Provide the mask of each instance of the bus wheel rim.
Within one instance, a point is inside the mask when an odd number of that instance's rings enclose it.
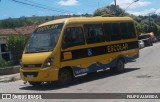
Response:
[[[124,69],[124,65],[122,61],[120,59],[118,62],[118,68],[119,70],[123,70]]]

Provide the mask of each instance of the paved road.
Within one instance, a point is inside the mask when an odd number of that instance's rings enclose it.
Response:
[[[30,84],[25,84],[24,85],[22,81],[11,82],[7,83],[0,83],[0,92],[11,93],[160,93],[160,47],[160,43],[156,43],[158,44],[154,44],[154,46],[145,48],[140,50],[140,58],[135,62],[130,63],[126,65],[126,68],[124,73],[118,74],[113,74],[109,72],[111,71],[101,72],[96,74],[92,74],[90,75],[77,78],[73,84],[67,87],[60,88],[52,86],[53,85],[44,85],[39,87],[35,87],[28,85]],[[116,102],[122,101],[123,102],[135,102],[135,101],[139,102],[141,100],[107,100],[107,102],[109,101]],[[62,102],[74,102],[76,101],[81,102],[82,100],[54,100],[57,102],[57,101]],[[83,100],[85,102],[95,102],[99,101],[102,102],[102,101],[106,102],[106,100]],[[52,100],[40,100],[42,101],[46,101],[47,102]],[[152,100],[154,102],[160,101],[160,100]],[[144,100],[150,102],[151,100]]]

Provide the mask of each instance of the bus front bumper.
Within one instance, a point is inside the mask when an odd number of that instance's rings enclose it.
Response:
[[[20,68],[20,75],[22,80],[24,81],[28,81],[41,82],[54,81],[58,80],[58,68],[52,68],[46,67],[48,68],[34,68],[30,69],[26,68]]]

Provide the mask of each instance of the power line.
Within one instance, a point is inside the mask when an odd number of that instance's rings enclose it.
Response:
[[[128,8],[134,3],[138,2],[140,0],[135,0],[129,4],[126,8],[127,9],[123,9],[125,10],[118,16],[123,16],[123,15]]]
[[[72,6],[73,9],[77,9],[75,10],[82,12],[86,10],[82,8],[80,8],[74,7]],[[53,2],[49,0],[44,0],[48,2],[53,3]]]
[[[45,7],[40,4],[41,6],[33,4],[31,4],[29,3],[16,0],[10,0],[17,3],[26,5],[39,8],[48,10],[56,12],[64,13],[68,13],[67,11],[57,10],[52,8],[48,8],[46,5]],[[27,0],[27,1],[28,1],[29,0]],[[37,2],[37,4],[38,4],[38,3]]]
[[[97,2],[91,2],[89,4],[88,3],[83,6],[87,6],[88,7],[97,5]],[[28,0],[24,0],[34,4],[33,3],[37,5],[41,5],[41,6],[49,7],[50,9],[51,7],[37,3]],[[83,8],[72,7],[74,9],[78,11],[83,12],[83,11],[86,11],[86,9],[83,9]],[[67,11],[66,9],[65,12],[70,12],[70,13],[78,13],[74,11],[74,12]],[[51,1],[48,0],[44,0],[51,3]],[[99,6],[99,1],[98,1],[98,6]],[[58,10],[57,8],[54,8],[55,9]],[[61,9],[59,9],[61,11]],[[87,5],[88,5],[88,6]],[[52,7],[53,8],[53,7]],[[63,10],[64,11],[64,10]]]
[[[36,5],[30,4],[28,3],[15,0],[11,0],[11,1],[15,1],[14,2],[22,4],[31,6],[39,8],[48,10],[53,11],[64,13],[67,13],[65,12],[59,11],[48,8]]]
[[[27,1],[34,4],[43,6],[51,8],[51,7],[41,4],[33,2],[28,0],[25,0],[23,1]],[[75,13],[76,13],[78,12],[65,10],[55,8],[54,9],[66,12]],[[82,12],[86,10],[82,8],[81,9],[76,7],[72,7],[73,9],[77,9],[75,10]],[[51,2],[52,1],[46,0],[47,2]],[[53,7],[52,6],[52,8],[53,8]]]
[[[56,9],[58,11],[71,12],[72,14],[73,11],[64,10],[52,7],[49,7],[49,6],[38,3],[31,1],[27,0],[23,0],[37,5],[39,5],[44,6],[48,8]]]
[[[83,4],[83,6],[88,7],[90,8],[87,8],[88,9],[92,9],[90,7],[92,6],[93,7],[98,7],[96,9],[103,7],[105,7],[109,5],[106,1],[107,0],[97,0],[99,1],[95,1]],[[103,2],[105,3],[102,3]],[[103,5],[103,6],[102,7],[102,5]]]

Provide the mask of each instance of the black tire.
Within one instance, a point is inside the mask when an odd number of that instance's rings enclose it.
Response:
[[[150,40],[149,45],[149,46],[153,46],[153,44],[152,40]]]
[[[33,86],[38,86],[42,84],[42,82],[29,82],[29,84],[31,84]]]
[[[73,75],[71,71],[67,69],[61,69],[59,72],[58,81],[56,81],[56,85],[60,86],[64,86],[70,84],[73,78]]]
[[[125,67],[125,63],[123,59],[121,58],[117,60],[116,65],[117,66],[113,67],[110,68],[111,72],[115,72],[118,73],[123,72]]]

